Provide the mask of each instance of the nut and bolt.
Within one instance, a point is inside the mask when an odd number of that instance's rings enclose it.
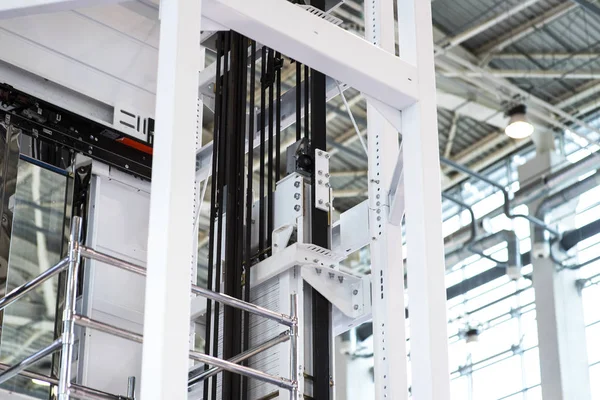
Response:
[[[323,174],[322,170],[319,170],[318,173],[318,175],[323,175]]]
[[[323,180],[318,180],[318,184],[320,185],[323,184]]]
[[[294,197],[296,200],[300,199],[301,195],[300,197],[300,193],[296,193],[295,192]]]
[[[344,277],[342,276],[338,276],[338,279],[340,283],[343,283],[344,279]]]
[[[319,204],[323,204],[323,200],[321,198],[318,202]]]
[[[358,290],[356,289],[354,289],[352,293],[354,294],[352,295],[357,295],[358,294]]]
[[[359,308],[359,306],[355,304],[354,306],[354,310],[358,310]]]
[[[329,274],[328,274],[330,279],[334,279],[335,275],[335,274],[330,272]]]
[[[377,221],[381,221],[381,216],[378,216],[377,219]]]
[[[323,152],[322,151],[318,151],[318,155],[321,156],[323,155]]]
[[[324,206],[329,207],[330,205],[330,203],[328,202],[324,204],[326,205]]]
[[[327,159],[329,159],[330,156],[328,155],[330,154],[326,154],[325,157]]]
[[[330,177],[330,174],[329,173],[325,173],[325,177],[328,178]]]
[[[294,208],[295,211],[300,211],[301,208],[300,205],[295,205]]]
[[[294,185],[297,189],[300,185],[300,182],[299,181],[295,181],[297,182],[294,182]]]
[[[320,275],[322,271],[320,268],[317,268],[315,269],[317,274]]]

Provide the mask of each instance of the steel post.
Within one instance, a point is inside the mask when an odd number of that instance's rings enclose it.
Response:
[[[77,293],[77,286],[80,258],[80,244],[82,221],[80,217],[74,216],[72,222],[69,242],[68,255],[69,263],[67,272],[66,289],[63,312],[62,349],[60,367],[58,391],[58,396],[59,400],[70,400],[70,392],[69,392],[72,369],[72,361],[74,341],[74,331],[75,323],[74,318]]]

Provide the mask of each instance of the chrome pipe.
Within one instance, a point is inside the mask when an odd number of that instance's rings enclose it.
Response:
[[[224,294],[215,292],[192,284],[192,293],[199,295],[235,308],[255,314],[278,322],[289,327],[293,327],[296,323],[294,319],[287,315],[276,312],[251,303],[246,302]]]
[[[67,268],[68,264],[68,258],[67,256],[55,265],[33,279],[14,289],[0,300],[0,310],[2,310],[16,301],[51,278],[58,274]]]
[[[121,269],[141,275],[146,276],[146,269],[138,265],[116,258],[82,245],[81,244],[80,249],[81,256],[104,263],[117,267]]]
[[[73,317],[75,322],[77,325],[96,330],[119,337],[125,339],[133,341],[139,343],[143,343],[143,336],[127,330],[120,328],[98,321],[82,316],[76,313]]]
[[[80,259],[80,246],[82,222],[80,217],[74,216],[72,221],[70,234],[68,258],[69,261],[67,278],[65,286],[65,297],[63,313],[62,346],[58,391],[58,400],[70,400],[70,385],[74,343],[75,339],[74,330],[75,325],[74,320],[77,292],[77,287]]]
[[[122,396],[115,395],[101,391],[76,384],[72,384],[69,390],[69,393],[72,397],[83,400],[133,400],[135,399]]]
[[[290,357],[290,377],[292,382],[296,385],[290,392],[290,400],[299,400],[298,381],[298,376],[299,368],[298,364],[299,360],[298,331],[298,304],[297,293],[290,294],[290,317],[296,322],[292,328],[291,326]]]
[[[127,393],[127,397],[130,399],[135,399],[135,394],[136,380],[135,376],[129,376],[128,378]]]
[[[122,396],[115,395],[98,390],[76,384],[72,384],[70,390],[70,394],[76,398],[88,400],[135,400],[132,397],[126,398]],[[58,379],[34,372],[23,370],[17,374],[26,378],[39,380],[47,383],[56,386],[60,383]],[[11,368],[11,366],[0,362],[0,370],[6,371]]]
[[[275,312],[248,302],[243,301],[224,294],[218,293],[192,284],[192,291],[193,293],[230,306],[236,308],[274,320],[289,327],[293,326],[294,322],[289,316]],[[102,253],[85,246],[81,245],[79,249],[82,256],[114,266],[140,275],[146,276],[146,269],[137,265]]]
[[[229,359],[228,361],[237,364],[246,360],[253,356],[258,354],[281,343],[283,343],[291,339],[290,332],[283,332],[274,338],[267,341],[240,354]],[[215,375],[224,369],[220,367],[213,367],[188,380],[188,387],[192,386],[202,381]]]
[[[14,377],[20,373],[27,368],[33,365],[47,356],[51,354],[60,349],[62,343],[62,339],[58,337],[53,343],[24,359],[18,363],[7,369],[2,373],[0,375],[0,384],[1,384]]]
[[[272,375],[258,370],[243,366],[198,352],[190,351],[189,355],[191,359],[202,362],[209,365],[214,365],[220,367],[224,370],[260,380],[291,391],[297,384],[288,379]]]

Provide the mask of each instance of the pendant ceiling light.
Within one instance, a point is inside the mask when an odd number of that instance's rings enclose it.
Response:
[[[509,110],[506,115],[510,117],[509,123],[505,130],[506,135],[514,139],[521,139],[526,138],[532,135],[534,131],[534,126],[527,120],[526,111],[526,106],[522,104],[514,107]]]

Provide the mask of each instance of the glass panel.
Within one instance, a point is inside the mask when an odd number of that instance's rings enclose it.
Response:
[[[64,238],[65,212],[67,189],[67,176],[38,166],[20,159],[18,166],[17,185],[14,199],[12,236],[8,266],[7,288],[8,292],[29,281],[58,262],[64,253],[66,245]],[[55,318],[57,305],[57,286],[58,278],[55,277],[7,308],[4,313],[0,346],[0,360],[5,363],[12,364],[49,345],[54,339]],[[39,398],[48,398],[49,388],[29,379],[17,377],[4,384],[4,388]],[[48,357],[30,369],[46,375],[50,375],[51,357]]]
[[[522,383],[520,357],[513,356],[507,359],[489,366],[480,370],[473,372],[473,399],[480,400],[495,400],[519,392],[522,388]]]

